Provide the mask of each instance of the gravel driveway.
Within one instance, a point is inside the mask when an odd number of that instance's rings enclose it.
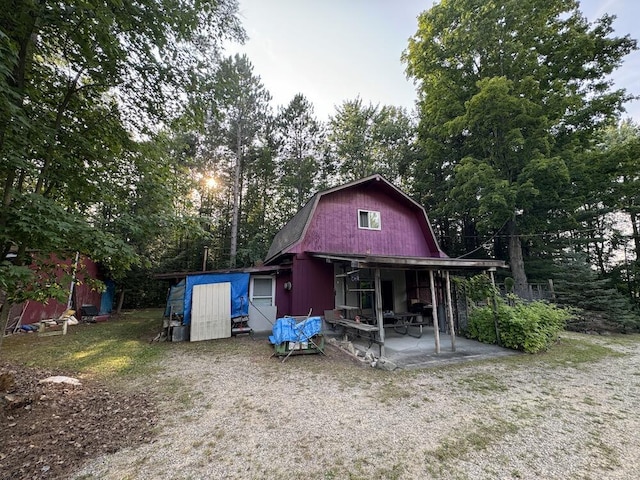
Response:
[[[566,333],[557,348],[566,350],[570,355],[521,356],[425,370],[388,372],[359,366],[334,347],[327,348],[327,356],[296,356],[283,363],[269,356],[272,350],[265,342],[242,338],[197,344],[167,344],[170,353],[160,374],[142,380],[135,388],[146,388],[164,397],[156,441],[95,460],[75,477],[79,479],[300,479],[608,479],[637,479],[640,471],[640,338],[592,337]],[[615,353],[593,361],[606,347]]]

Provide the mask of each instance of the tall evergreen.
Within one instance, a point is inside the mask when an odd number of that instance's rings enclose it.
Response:
[[[625,332],[638,331],[640,327],[640,316],[631,301],[618,290],[609,278],[598,276],[582,255],[566,256],[558,263],[555,275],[554,284],[558,303],[572,306],[580,309],[575,318],[568,325],[569,329],[580,331],[616,331]]]

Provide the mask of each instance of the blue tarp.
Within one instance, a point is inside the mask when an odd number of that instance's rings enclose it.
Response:
[[[273,327],[273,334],[268,338],[272,344],[280,344],[286,341],[295,342],[303,342],[316,335],[320,334],[322,323],[321,317],[310,317],[298,323],[294,318],[287,317],[277,319]]]
[[[184,314],[184,306],[185,284],[185,280],[181,280],[177,285],[171,286],[168,294],[166,306],[164,316],[169,317],[172,313],[182,315]]]
[[[249,279],[250,275],[247,273],[227,273],[221,274],[213,273],[211,274],[190,275],[186,277],[186,281],[184,299],[184,315],[183,324],[186,325],[190,324],[192,294],[193,287],[197,285],[212,284],[229,282],[231,285],[231,317],[248,316],[248,299]]]
[[[101,302],[99,312],[100,315],[107,314],[111,313],[113,309],[113,305],[115,296],[115,290],[116,284],[111,280],[106,280],[105,285],[106,289],[101,295]]]

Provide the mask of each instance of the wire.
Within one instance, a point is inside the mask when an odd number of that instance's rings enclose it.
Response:
[[[486,248],[485,245],[489,243],[497,237],[500,232],[506,225],[510,218],[507,218],[509,219],[505,220],[501,227],[496,231],[492,237],[485,241],[478,247],[477,248],[458,257],[455,257],[458,259],[463,258],[474,253],[479,250]]]

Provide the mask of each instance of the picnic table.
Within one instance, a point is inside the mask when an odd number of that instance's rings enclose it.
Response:
[[[423,331],[423,326],[428,326],[432,324],[432,320],[427,321],[421,313],[403,312],[405,313],[395,313],[394,316],[395,320],[393,327],[395,332],[405,335],[407,334],[416,338],[421,338]],[[419,329],[417,333],[412,333],[411,328],[416,327]]]

